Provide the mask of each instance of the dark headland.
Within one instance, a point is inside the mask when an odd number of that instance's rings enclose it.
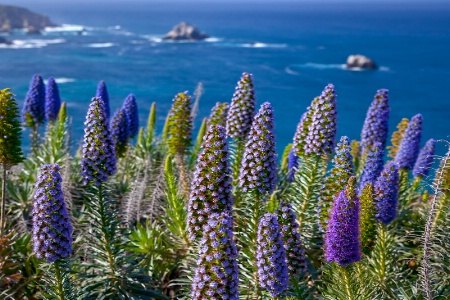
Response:
[[[0,5],[0,32],[10,32],[14,30],[26,30],[27,33],[32,34],[38,34],[47,27],[53,27],[57,25],[53,24],[48,17],[37,13],[32,12],[27,9],[20,7],[5,5]]]

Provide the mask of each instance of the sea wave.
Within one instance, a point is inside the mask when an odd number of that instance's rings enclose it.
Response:
[[[64,43],[67,41],[64,39],[29,39],[25,40],[13,40],[11,45],[5,44],[0,44],[0,48],[19,49],[23,49],[40,48],[45,47],[51,44],[59,44]]]
[[[48,33],[52,33],[73,32],[77,32],[75,33],[83,32],[89,30],[91,30],[91,28],[80,25],[70,24],[62,24],[61,26],[53,27],[46,27],[44,30],[44,32]]]
[[[106,42],[108,43],[94,43],[88,44],[84,47],[93,48],[107,48],[115,46],[115,44],[110,42]]]
[[[69,78],[61,77],[59,78],[54,78],[56,82],[56,83],[61,84],[69,83],[74,82],[77,80],[73,78]],[[44,83],[47,84],[48,82],[48,80],[44,80]]]
[[[283,48],[287,47],[287,44],[268,43],[256,42],[252,42],[254,43],[247,43],[241,44],[241,47],[250,48]]]
[[[214,43],[215,42],[219,42],[223,41],[223,38],[214,37],[210,37],[208,38],[207,38],[203,41],[208,42]]]
[[[286,73],[294,75],[298,75],[299,73],[295,71],[296,68],[305,69],[313,69],[320,70],[335,69],[340,70],[357,72],[368,71],[368,69],[358,68],[359,67],[351,68],[347,68],[346,64],[323,64],[319,63],[307,62],[308,63],[291,65],[285,68]],[[389,68],[384,66],[380,66],[378,70],[383,72],[387,72],[391,70]]]

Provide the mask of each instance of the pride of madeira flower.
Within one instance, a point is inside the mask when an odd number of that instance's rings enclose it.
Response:
[[[387,225],[388,224],[393,221],[396,216],[397,212],[397,208],[399,185],[399,172],[397,164],[394,162],[389,162],[384,168],[382,172],[375,183],[374,188],[374,193],[376,212],[376,217],[378,221],[383,223]]]
[[[377,142],[381,143],[381,147],[384,148],[385,147],[388,134],[388,129],[389,114],[390,110],[389,106],[388,89],[381,89],[377,91],[377,92],[368,110],[361,134],[361,146],[363,154],[366,155],[371,147]]]
[[[413,116],[410,121],[404,135],[395,159],[398,164],[400,169],[406,168],[410,170],[413,169],[415,163],[419,153],[421,136],[422,132],[422,126],[423,118],[421,114],[416,114],[418,115]]]
[[[102,98],[94,97],[90,103],[85,122],[85,132],[83,141],[81,167],[81,176],[82,174],[84,184],[93,183],[97,185],[107,181],[109,176],[112,176],[116,171],[116,153],[114,147],[114,142],[111,136],[105,110],[105,104]]]
[[[104,102],[106,118],[109,119],[110,117],[110,104],[109,96],[106,84],[102,79],[97,86],[96,97],[98,97],[102,98]]]
[[[193,300],[216,299],[239,300],[238,287],[239,280],[238,278],[237,249],[233,237],[233,219],[228,213],[224,212],[220,214],[215,213],[211,214],[208,220],[204,225],[202,230],[203,236],[199,243],[199,255],[192,283],[191,296]]]
[[[328,262],[335,262],[343,266],[359,261],[361,258],[361,254],[359,234],[359,200],[357,196],[355,187],[356,183],[355,177],[351,177],[345,190],[342,191],[336,196],[331,213],[325,236],[325,243],[324,247],[325,253],[325,257]]]
[[[288,288],[288,270],[286,262],[286,254],[280,228],[277,217],[275,214],[266,213],[261,219],[259,223],[257,235],[257,248],[256,253],[258,278],[260,287],[268,291],[272,297],[276,297]]]
[[[124,101],[122,108],[127,116],[129,129],[128,130],[129,138],[132,138],[136,136],[139,130],[139,116],[137,103],[134,94],[129,94]]]
[[[423,177],[427,176],[431,167],[434,157],[436,140],[432,139],[430,139],[421,150],[416,161],[415,166],[414,164],[413,175],[416,177]]]
[[[212,213],[227,212],[231,214],[233,203],[231,192],[232,188],[231,183],[231,173],[226,133],[224,127],[211,125],[203,138],[202,149],[198,157],[198,160],[191,187],[190,197],[188,205],[188,214],[187,218],[189,235],[192,240],[198,240],[202,235],[202,228]]]
[[[219,125],[225,127],[229,108],[229,104],[225,102],[221,103],[222,102],[217,102],[210,112],[210,116],[208,118],[208,125]]]
[[[117,157],[123,157],[126,151],[130,134],[129,133],[129,120],[123,108],[119,108],[115,113],[112,119],[111,118],[110,129],[111,135],[114,142],[115,148],[116,153]]]
[[[69,257],[72,253],[72,228],[70,220],[64,200],[61,184],[60,167],[56,164],[41,165],[41,171],[35,184],[35,189],[32,213],[32,232],[33,250],[37,257],[41,259],[45,259],[49,262],[53,262],[59,259]]]
[[[235,94],[234,92],[233,96],[227,117],[226,127],[228,137],[238,140],[244,140],[249,132],[252,122],[254,114],[256,102],[252,74],[244,72],[237,84]]]
[[[48,121],[54,121],[57,119],[58,115],[61,105],[61,101],[58,87],[56,82],[54,78],[50,77],[48,80],[46,88],[45,97],[45,119]]]
[[[330,171],[330,174],[325,178],[325,182],[322,186],[322,192],[319,198],[319,226],[322,231],[325,231],[326,229],[331,208],[334,199],[337,194],[344,189],[350,177],[355,175],[353,162],[353,158],[350,152],[352,151],[348,137],[343,136],[336,147],[336,153],[333,159],[333,167]]]
[[[168,136],[167,141],[169,148],[169,152],[174,155],[183,156],[188,148],[191,144],[192,123],[191,110],[191,96],[188,95],[186,91],[182,93],[178,93],[173,100],[172,106],[168,118]]]
[[[381,143],[377,142],[373,144],[368,153],[366,163],[364,166],[362,174],[360,178],[359,185],[359,191],[361,192],[364,188],[364,187],[368,182],[373,184],[380,174],[383,168],[383,163],[384,149]]]
[[[31,80],[28,92],[27,92],[22,111],[22,119],[26,126],[31,128],[35,128],[40,125],[44,123],[45,119],[45,86],[42,77],[39,75],[34,75]]]
[[[245,193],[247,191],[252,191],[263,194],[272,192],[275,187],[277,179],[277,157],[275,145],[274,128],[274,119],[272,106],[269,102],[265,102],[261,107],[254,119],[247,140],[240,170],[239,185]]]

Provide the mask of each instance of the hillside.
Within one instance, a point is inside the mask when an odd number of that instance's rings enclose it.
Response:
[[[0,32],[8,32],[15,29],[26,29],[28,32],[33,33],[38,32],[49,26],[55,26],[48,17],[32,12],[27,9],[19,7],[4,5],[0,5]]]

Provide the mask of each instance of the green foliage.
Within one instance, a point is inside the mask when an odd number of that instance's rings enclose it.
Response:
[[[288,157],[293,145],[292,143],[291,143],[287,145],[284,150],[283,153],[281,160],[281,170],[285,173],[289,172],[288,171]]]
[[[409,119],[405,118],[403,118],[397,126],[397,131],[394,132],[391,137],[391,144],[393,145],[386,147],[389,151],[387,156],[393,159],[395,159],[396,155],[398,151],[403,138],[404,134],[409,123]]]
[[[75,288],[72,282],[74,274],[71,268],[70,260],[65,259],[63,260],[58,260],[51,264],[47,263],[40,265],[44,271],[43,282],[48,288],[43,292],[43,299],[47,299],[50,300],[54,299],[65,300],[75,300],[80,299],[78,292]]]
[[[172,107],[168,117],[168,133],[167,140],[169,151],[172,155],[184,155],[191,144],[192,121],[191,112],[191,97],[184,93],[180,93],[175,96],[173,102]]]
[[[203,137],[205,134],[208,126],[207,123],[207,118],[204,118],[198,132],[195,145],[191,152],[191,158],[190,156],[189,166],[191,169],[195,166],[196,160],[201,148],[201,145],[203,141]]]
[[[21,147],[21,139],[22,131],[19,120],[19,111],[14,97],[10,90],[11,89],[0,90],[0,163],[8,166],[15,165],[23,161],[23,155]]]
[[[376,237],[376,227],[377,221],[375,217],[376,210],[374,205],[373,186],[371,183],[367,183],[363,189],[360,196],[360,235],[362,252],[367,255],[370,255],[375,243]]]

